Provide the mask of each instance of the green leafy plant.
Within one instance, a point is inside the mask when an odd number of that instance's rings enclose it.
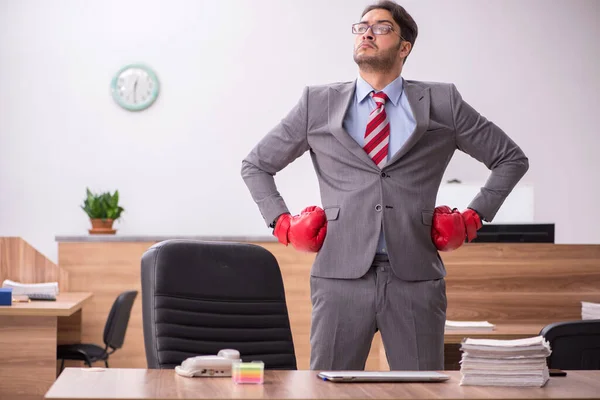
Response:
[[[115,221],[119,219],[124,209],[123,207],[119,206],[119,194],[117,189],[112,195],[110,192],[106,192],[98,194],[92,193],[87,187],[86,189],[87,198],[85,198],[84,203],[81,207],[91,219],[111,219]]]

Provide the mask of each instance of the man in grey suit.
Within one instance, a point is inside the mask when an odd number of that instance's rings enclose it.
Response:
[[[528,169],[528,160],[520,148],[499,128],[465,102],[453,84],[412,81],[401,78],[402,67],[416,40],[418,26],[404,8],[391,1],[382,1],[365,9],[360,21],[351,27],[355,36],[354,59],[359,67],[359,77],[354,81],[305,88],[297,105],[251,151],[242,163],[242,176],[267,225],[274,228],[274,235],[285,245],[291,243],[297,250],[317,252],[311,272],[312,323],[311,328],[311,370],[364,369],[374,333],[380,331],[391,370],[443,370],[444,327],[447,307],[444,266],[438,252],[452,250],[476,236],[482,220],[491,221],[506,198]],[[463,151],[486,165],[491,172],[490,177],[464,212],[445,206],[435,207],[436,196],[445,170],[456,148]],[[291,215],[274,182],[274,175],[308,150],[318,178],[323,209],[312,205],[296,216]]]

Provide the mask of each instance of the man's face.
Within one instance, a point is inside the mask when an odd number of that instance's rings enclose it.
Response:
[[[355,35],[354,52],[354,59],[361,69],[371,71],[384,72],[388,71],[401,62],[399,57],[404,43],[408,44],[408,42],[402,42],[400,36],[400,27],[397,25],[389,11],[382,9],[373,9],[362,17],[361,22],[365,23],[371,27],[363,33]],[[394,29],[386,34],[374,34],[372,26],[374,24],[388,25]]]

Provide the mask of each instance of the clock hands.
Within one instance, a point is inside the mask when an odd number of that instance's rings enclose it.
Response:
[[[133,101],[135,105],[137,102],[137,98],[136,94],[137,88],[138,80],[136,77],[136,79],[133,86]]]

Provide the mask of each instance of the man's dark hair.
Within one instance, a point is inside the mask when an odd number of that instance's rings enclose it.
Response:
[[[382,0],[377,3],[367,6],[363,12],[361,18],[367,13],[375,9],[383,9],[388,11],[391,13],[394,20],[399,26],[401,30],[400,33],[403,39],[411,43],[411,52],[418,34],[418,28],[416,23],[410,14],[401,6],[393,1],[387,0]],[[409,55],[407,55],[403,62],[404,64]]]

